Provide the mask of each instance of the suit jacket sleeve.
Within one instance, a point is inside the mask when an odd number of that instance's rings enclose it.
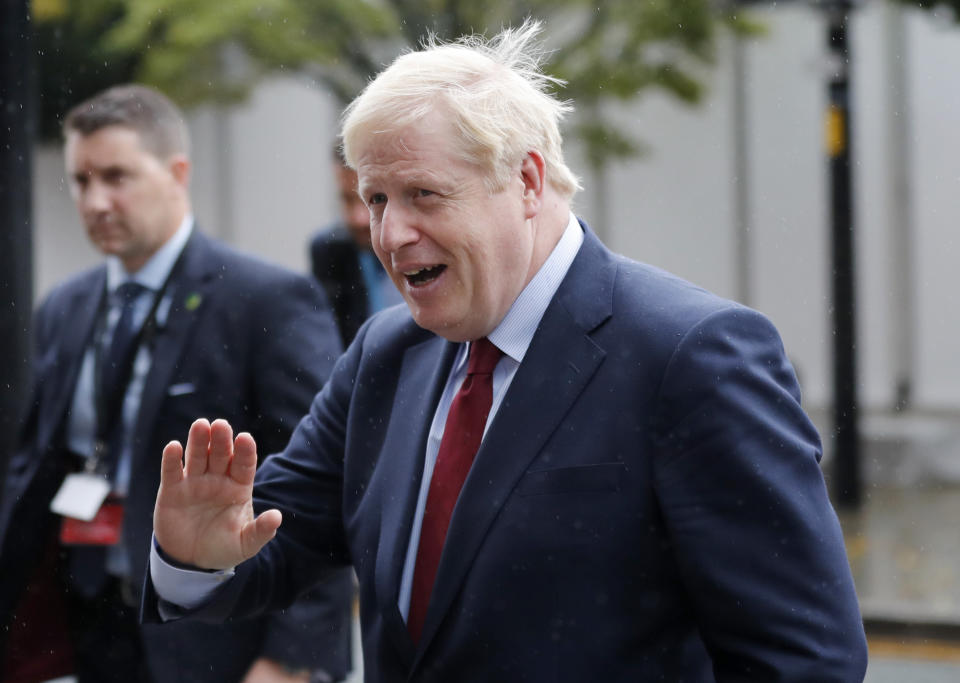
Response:
[[[39,398],[38,375],[35,370],[49,343],[49,313],[50,303],[48,299],[33,315],[33,335],[30,366],[32,375],[29,385],[30,393],[16,422],[9,424],[6,428],[15,428],[17,436],[15,440],[17,447],[11,454],[0,482],[6,486],[10,492],[19,489],[15,484],[15,478],[20,477],[31,463],[36,438],[39,413]],[[9,493],[0,498],[0,529],[7,530],[14,501]]]
[[[657,495],[706,645],[712,657],[717,681],[861,681],[866,664],[865,638],[838,521],[828,499],[819,465],[820,439],[800,407],[799,389],[774,327],[758,313],[737,307],[710,315],[686,335],[669,362],[658,398],[661,455],[655,465]]]
[[[203,621],[219,623],[229,618],[244,618],[286,608],[295,600],[299,591],[320,581],[333,569],[351,563],[343,528],[342,505],[343,452],[347,412],[362,344],[363,328],[357,340],[337,362],[329,380],[313,401],[308,415],[301,421],[284,452],[269,456],[257,472],[254,491],[254,506],[257,512],[274,507],[282,508],[284,519],[276,537],[255,556],[237,566],[234,578],[224,584],[204,603],[188,611],[172,607],[172,612]],[[158,597],[147,571],[141,617],[145,623],[160,623],[162,619],[157,608]]]
[[[61,470],[52,458],[37,458],[37,440],[40,411],[41,373],[36,371],[51,345],[52,326],[55,316],[51,310],[52,304],[49,297],[33,316],[33,329],[30,392],[19,419],[8,427],[17,429],[16,448],[12,451],[0,482],[3,486],[0,502],[0,555],[6,559],[6,553],[18,553],[20,561],[7,563],[4,568],[9,572],[5,579],[6,586],[24,586],[42,548],[36,542],[38,530],[46,528],[43,522],[46,511],[42,510],[32,514],[26,523],[14,523],[15,512],[25,494],[52,497],[61,480]],[[18,592],[4,590],[0,592],[0,627],[12,616]],[[33,508],[27,508],[28,512],[33,513]]]
[[[334,363],[342,349],[335,326],[324,296],[317,285],[305,278],[291,276],[291,281],[281,288],[263,287],[256,294],[257,302],[248,309],[252,314],[249,327],[258,348],[252,375],[254,384],[250,393],[255,403],[252,424],[261,458],[284,448],[298,422],[307,412],[313,398],[328,378]]]
[[[55,323],[62,314],[55,302],[55,295],[62,291],[58,290],[53,294],[48,296],[35,312],[32,319],[33,338],[31,346],[30,377],[30,393],[22,408],[17,421],[7,426],[16,428],[17,437],[15,442],[17,447],[10,459],[7,475],[16,475],[30,464],[35,457],[40,405],[40,384],[44,378],[45,373],[37,369],[50,369],[54,364],[54,359],[48,357],[54,349],[56,333]],[[6,528],[8,519],[2,517],[0,528]],[[4,508],[9,507],[12,501],[8,501]],[[62,367],[55,370],[62,372]]]

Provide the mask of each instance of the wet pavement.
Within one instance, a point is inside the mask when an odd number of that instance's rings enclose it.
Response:
[[[960,682],[960,664],[955,663],[932,661],[921,659],[898,659],[880,658],[872,656],[865,679],[865,683],[955,683]]]
[[[852,570],[870,642],[870,662],[866,679],[867,683],[954,683],[960,680],[960,484],[928,481],[907,486],[871,485],[866,488],[862,506],[857,511],[840,513]]]
[[[845,512],[840,514],[852,570],[865,620],[916,622],[947,627],[955,625],[960,636],[960,486],[954,484],[928,485],[908,487],[870,487],[866,490],[862,508],[856,512]]]

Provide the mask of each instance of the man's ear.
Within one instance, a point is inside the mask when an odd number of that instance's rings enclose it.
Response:
[[[537,151],[529,151],[523,160],[520,169],[520,175],[523,185],[523,200],[526,219],[532,218],[538,214],[542,206],[546,180],[546,172],[545,163],[542,156]]]
[[[175,180],[186,189],[189,183],[191,167],[191,164],[186,155],[178,153],[170,156],[167,162],[168,167]]]

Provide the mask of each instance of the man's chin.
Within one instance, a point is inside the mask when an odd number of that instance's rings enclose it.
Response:
[[[430,332],[451,342],[457,343],[474,340],[485,335],[487,332],[475,330],[476,324],[472,326],[464,321],[455,321],[438,316],[431,316],[422,312],[417,312],[411,307],[411,314],[416,324]]]
[[[116,234],[116,230],[92,230],[88,229],[87,234],[89,241],[102,253],[106,255],[118,255],[124,248],[126,241],[123,236]]]
[[[426,312],[407,301],[407,305],[416,324],[422,328],[444,338],[450,338],[447,336],[451,331],[450,326],[444,320]]]
[[[125,251],[122,244],[108,240],[94,242],[94,245],[101,254],[105,256],[114,256],[119,258],[123,257]]]

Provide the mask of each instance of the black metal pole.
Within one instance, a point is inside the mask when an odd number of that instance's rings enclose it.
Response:
[[[850,53],[847,33],[848,17],[853,4],[849,0],[826,3],[828,23],[828,46],[834,67],[829,84],[829,106],[827,116],[827,142],[829,158],[832,249],[832,285],[834,400],[833,410],[834,434],[834,500],[839,507],[852,508],[861,502],[861,479],[856,360],[856,324],[854,230],[851,154]]]
[[[16,442],[18,420],[26,399],[29,383],[30,361],[29,342],[32,301],[32,246],[31,161],[35,124],[33,116],[33,77],[28,0],[3,0],[0,4],[0,485],[11,452]]]

